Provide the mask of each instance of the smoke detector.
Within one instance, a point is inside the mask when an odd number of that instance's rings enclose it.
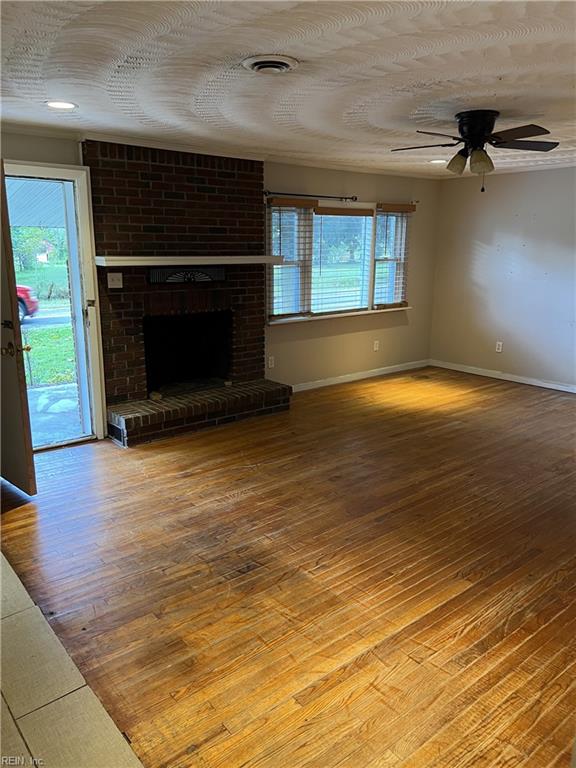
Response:
[[[272,54],[254,56],[244,59],[241,63],[243,67],[253,72],[260,74],[279,74],[291,71],[297,67],[299,62],[295,59],[291,57]]]

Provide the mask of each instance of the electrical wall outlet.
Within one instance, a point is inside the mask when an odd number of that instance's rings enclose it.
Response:
[[[123,287],[123,272],[109,272],[107,275],[107,282],[108,288],[114,289],[118,289]]]
[[[378,350],[379,352],[379,340],[374,340],[373,345],[373,351],[377,352]]]
[[[273,369],[275,366],[275,360],[274,356],[269,356],[268,361],[268,367],[269,369]]]
[[[499,340],[497,341],[496,342],[495,351],[498,353],[502,353],[503,351],[503,342]]]

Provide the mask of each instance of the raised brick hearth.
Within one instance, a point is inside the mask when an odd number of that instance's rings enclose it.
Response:
[[[108,418],[110,435],[121,444],[127,447],[161,437],[173,436],[179,433],[224,424],[247,417],[275,413],[289,408],[291,387],[266,380],[259,380],[168,397],[158,402],[149,399],[118,404],[108,408]]]
[[[266,266],[238,262],[244,256],[263,256],[265,252],[263,188],[263,166],[259,162],[89,141],[83,144],[84,160],[91,169],[96,256],[149,258],[150,266],[98,267],[98,275],[106,397],[110,434],[125,445],[255,414],[289,407],[290,387],[264,380],[266,298]],[[144,318],[158,316],[182,317],[195,313],[217,313],[223,310],[230,312],[229,369],[226,379],[232,385],[166,397],[158,403],[149,400],[144,338]],[[200,256],[209,268],[211,257],[226,258],[226,263],[213,282],[158,283],[150,281],[152,268],[171,265],[170,257]],[[179,355],[194,355],[194,339],[185,331],[190,324],[183,322],[177,346]],[[108,272],[122,272],[123,288],[108,288]],[[169,347],[175,347],[172,334]]]

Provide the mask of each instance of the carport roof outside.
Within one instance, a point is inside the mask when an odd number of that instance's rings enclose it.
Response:
[[[73,183],[65,181],[12,177],[6,177],[6,186],[10,223],[11,227],[51,227],[66,228],[66,219],[64,185]]]

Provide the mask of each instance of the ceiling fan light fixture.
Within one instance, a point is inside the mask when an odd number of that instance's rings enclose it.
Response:
[[[494,172],[494,164],[483,147],[487,145],[497,149],[548,152],[556,148],[560,142],[524,140],[536,136],[546,135],[550,133],[547,129],[534,124],[530,124],[494,132],[495,122],[500,113],[495,110],[468,110],[455,114],[458,127],[458,135],[421,130],[416,133],[434,136],[444,139],[450,139],[451,143],[442,143],[391,148],[390,152],[397,152],[448,147],[454,147],[461,143],[465,146],[445,165],[448,171],[459,176],[463,174],[469,156],[470,158],[470,172],[482,176]],[[442,163],[442,161],[434,159],[430,163]]]
[[[446,169],[450,172],[456,175],[462,175],[465,169],[468,157],[468,150],[465,148],[463,148],[453,156],[451,160],[447,163]]]
[[[474,149],[470,156],[470,171],[476,175],[488,174],[494,171],[494,164],[484,149]]]

